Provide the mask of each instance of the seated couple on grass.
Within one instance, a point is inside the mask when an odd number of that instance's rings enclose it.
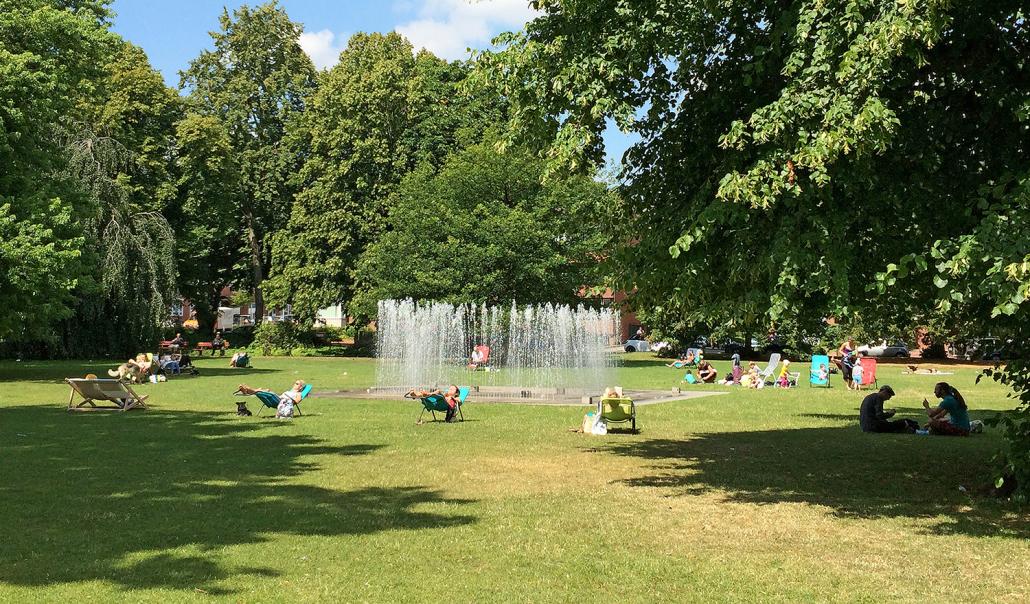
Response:
[[[455,385],[451,385],[445,392],[438,389],[429,390],[414,388],[410,390],[404,395],[406,398],[421,399],[436,395],[442,396],[448,408],[445,417],[445,421],[450,423],[454,422],[460,403],[460,391],[459,387]]]
[[[968,436],[971,429],[967,406],[959,391],[943,381],[935,386],[934,394],[941,400],[938,406],[932,408],[925,398],[923,404],[930,422],[920,431],[918,423],[910,419],[890,420],[895,414],[895,410],[884,410],[882,405],[896,394],[890,386],[885,386],[864,398],[860,411],[860,424],[863,432],[900,433],[913,433],[917,432],[935,435]]]
[[[294,406],[302,401],[303,396],[302,393],[306,385],[303,380],[298,380],[293,383],[292,388],[279,395],[279,404],[276,411],[275,418],[292,418],[294,414]],[[253,395],[260,391],[263,392],[274,392],[268,389],[260,388],[256,389],[244,384],[240,384],[236,392],[245,395]]]

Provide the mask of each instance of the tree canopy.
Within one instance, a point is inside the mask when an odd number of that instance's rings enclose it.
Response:
[[[598,251],[608,248],[610,233],[601,227],[610,209],[611,195],[603,184],[583,176],[542,183],[544,162],[517,148],[498,154],[491,139],[450,155],[438,173],[426,165],[406,176],[392,200],[389,219],[394,227],[372,243],[359,264],[358,278],[370,285],[357,305],[371,316],[377,300],[393,298],[501,303],[576,303],[584,286],[603,282],[603,263]]]

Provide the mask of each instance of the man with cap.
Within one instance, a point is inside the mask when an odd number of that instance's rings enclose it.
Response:
[[[860,421],[861,429],[865,432],[896,433],[910,432],[914,431],[910,421],[906,420],[891,421],[890,418],[896,414],[894,410],[885,411],[883,407],[884,403],[896,394],[889,385],[885,385],[877,391],[872,393],[865,397],[861,405],[860,414]]]

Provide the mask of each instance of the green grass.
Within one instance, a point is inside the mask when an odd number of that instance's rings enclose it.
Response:
[[[861,434],[855,418],[861,395],[841,388],[749,391],[713,386],[691,388],[732,391],[727,395],[641,407],[639,434],[615,433],[600,438],[568,431],[581,423],[584,408],[468,403],[466,423],[415,425],[416,402],[313,398],[303,405],[305,416],[292,421],[235,417],[232,392],[239,381],[284,390],[298,376],[323,391],[366,387],[374,379],[374,360],[257,358],[253,369],[230,370],[225,359],[200,361],[201,375],[138,388],[152,397],[150,411],[129,413],[66,413],[67,388],[59,379],[110,368],[102,363],[0,363],[0,504],[5,522],[0,548],[0,600],[5,601],[338,601],[1004,601],[1027,602],[1030,525],[1026,513],[977,493],[991,479],[987,461],[1000,443],[994,432],[963,439]],[[975,369],[963,369],[945,378],[964,391],[975,419],[1012,406],[1004,389],[986,380],[975,386]],[[672,389],[683,375],[644,355],[628,355],[618,380],[628,388]],[[920,400],[931,395],[934,377],[901,375],[896,367],[880,366],[881,380],[894,386],[902,416],[920,418]]]

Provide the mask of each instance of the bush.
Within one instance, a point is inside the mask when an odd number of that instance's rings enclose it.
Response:
[[[277,322],[265,321],[254,332],[254,337],[251,347],[258,349],[262,354],[276,356],[280,355],[287,356],[292,356],[294,350],[313,347],[314,343],[314,335],[310,328],[291,322]]]

